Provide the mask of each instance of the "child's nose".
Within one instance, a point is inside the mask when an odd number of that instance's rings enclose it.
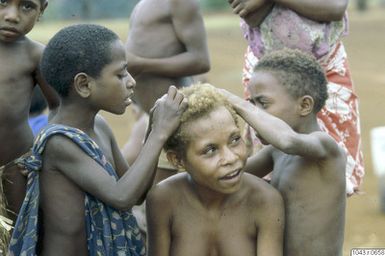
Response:
[[[19,21],[19,12],[17,6],[11,5],[6,9],[5,15],[4,17],[5,21],[14,23],[18,23]]]
[[[126,84],[127,89],[134,89],[136,85],[136,82],[132,76],[128,73],[128,76]]]

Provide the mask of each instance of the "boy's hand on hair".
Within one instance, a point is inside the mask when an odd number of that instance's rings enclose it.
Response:
[[[178,127],[180,123],[180,118],[182,114],[187,108],[187,100],[181,92],[174,86],[170,86],[167,94],[163,95],[162,97],[157,100],[153,108],[150,112],[151,126],[152,130],[157,132],[163,135],[167,139]]]
[[[241,108],[245,108],[243,107],[250,108],[250,107],[252,108],[254,107],[251,103],[236,95],[224,89],[218,88],[218,92],[225,97],[228,102],[232,105],[237,112]]]

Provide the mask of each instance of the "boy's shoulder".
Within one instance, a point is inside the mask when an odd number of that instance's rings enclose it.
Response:
[[[318,131],[311,133],[311,135],[316,136],[319,140],[321,144],[324,148],[325,149],[327,158],[344,158],[345,156],[343,150],[331,135],[324,131]]]
[[[30,46],[30,50],[33,58],[38,60],[39,63],[42,56],[43,52],[45,48],[45,45],[37,41],[32,40],[31,39],[29,44]]]
[[[10,54],[17,53],[16,57],[20,59],[22,59],[28,63],[31,61],[37,66],[43,53],[45,46],[41,43],[37,41],[29,39],[28,37],[23,38],[25,39],[20,40],[16,43],[10,44],[4,46],[5,50]]]
[[[262,206],[266,204],[269,204],[278,200],[281,200],[281,196],[279,192],[271,185],[265,180],[248,173],[243,173],[243,187],[245,195],[245,199],[247,200],[255,206],[257,205]]]
[[[20,47],[24,48],[25,52],[29,54],[30,58],[31,59],[35,61],[35,62],[37,66],[39,62],[43,53],[45,46],[45,45],[37,41],[31,39],[27,37],[26,36],[21,45],[20,43]],[[18,48],[21,50],[23,49]]]
[[[95,117],[95,123],[94,121],[95,130],[99,131],[108,136],[108,137],[112,137],[113,135],[112,129],[111,128],[106,120],[102,115],[98,114]]]

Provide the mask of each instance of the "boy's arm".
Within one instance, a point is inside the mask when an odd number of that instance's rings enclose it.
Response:
[[[323,22],[327,22],[341,20],[345,13],[348,5],[348,0],[322,0],[324,1],[316,0],[271,0],[276,3],[286,7],[298,13],[303,16],[313,20]]]
[[[106,121],[101,115],[97,114],[95,118],[95,131],[100,131],[107,136],[110,143],[113,159],[115,167],[115,170],[119,178],[122,177],[129,167],[129,164],[125,160],[120,150],[119,149],[118,145],[112,131],[110,127]]]
[[[179,119],[181,114],[187,106],[187,102],[183,99],[183,95],[178,92],[175,87],[171,86],[167,95],[158,101],[155,111],[153,128],[148,137],[138,157],[134,163],[119,180],[108,175],[105,170],[74,143],[67,138],[62,136],[54,136],[48,140],[45,152],[45,159],[48,159],[52,168],[60,171],[83,190],[99,199],[109,205],[117,209],[128,209],[135,205],[147,191],[153,179],[158,157],[163,146],[167,138],[179,126]]]
[[[159,183],[151,190],[146,200],[146,210],[147,232],[147,240],[148,256],[166,256],[170,255],[171,235],[171,208],[170,204],[173,199],[168,196],[164,196],[163,190],[159,189]]]
[[[272,152],[273,148],[270,146],[265,146],[260,150],[253,155],[248,158],[246,164],[244,168],[244,171],[252,174],[258,177],[262,178],[268,174],[272,171],[273,171],[273,167],[274,165],[272,157]]]
[[[148,115],[142,110],[140,110],[141,112],[140,116],[137,118],[131,130],[131,133],[129,138],[121,150],[122,154],[129,165],[133,163],[140,152],[141,145],[142,145],[145,137],[146,131],[148,127]]]
[[[257,250],[256,255],[261,256],[283,256],[284,228],[285,224],[284,205],[282,198],[278,191],[274,191],[274,193],[269,194],[268,198],[262,207],[258,207],[257,219],[256,222],[259,223],[258,232],[257,244],[256,245]]]
[[[140,73],[149,73],[167,77],[181,77],[204,73],[210,70],[210,66],[209,55],[207,45],[206,33],[202,16],[200,12],[198,0],[170,0],[171,18],[172,25],[174,28],[176,36],[180,42],[184,45],[185,51],[177,55],[165,58],[144,58],[139,56],[135,56],[131,53],[127,53],[128,66],[128,70],[130,73],[130,65]]]
[[[56,113],[60,103],[60,99],[56,91],[49,85],[47,83],[40,73],[40,70],[37,71],[36,79],[39,86],[47,102],[47,103],[49,110],[53,112],[54,113]]]
[[[55,113],[56,113],[58,107],[60,103],[60,99],[57,93],[54,89],[54,88],[49,85],[41,75],[39,62],[44,50],[44,45],[34,42],[36,43],[35,52],[37,67],[35,73],[35,80],[39,86],[47,102],[48,107],[50,111],[50,116]]]
[[[234,107],[237,113],[252,127],[256,130],[260,137],[276,148],[288,154],[294,155],[298,155],[309,158],[318,159],[324,159],[333,155],[336,156],[340,154],[340,151],[338,146],[330,136],[323,132],[315,132],[308,134],[301,134],[296,132],[284,121],[274,116],[233,94],[225,90],[221,89],[220,91],[226,96],[229,101]]]

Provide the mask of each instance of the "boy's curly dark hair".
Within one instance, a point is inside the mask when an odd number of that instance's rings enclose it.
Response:
[[[324,105],[328,97],[327,88],[327,80],[323,69],[314,57],[298,50],[295,50],[286,48],[284,49],[275,51],[265,55],[260,60],[254,68],[254,72],[259,71],[266,71],[271,72],[280,83],[287,88],[287,90],[293,98],[298,98],[307,95],[311,96],[314,101],[314,107],[313,112],[315,113],[319,112]]]
[[[72,86],[74,77],[79,73],[83,72],[96,78],[100,75],[101,70],[112,60],[111,53],[111,44],[119,39],[117,35],[109,29],[99,25],[87,24],[79,24],[67,27],[59,31],[49,42],[44,50],[40,66],[42,74],[46,81],[53,86],[60,96],[64,97],[68,96],[69,88]]]

